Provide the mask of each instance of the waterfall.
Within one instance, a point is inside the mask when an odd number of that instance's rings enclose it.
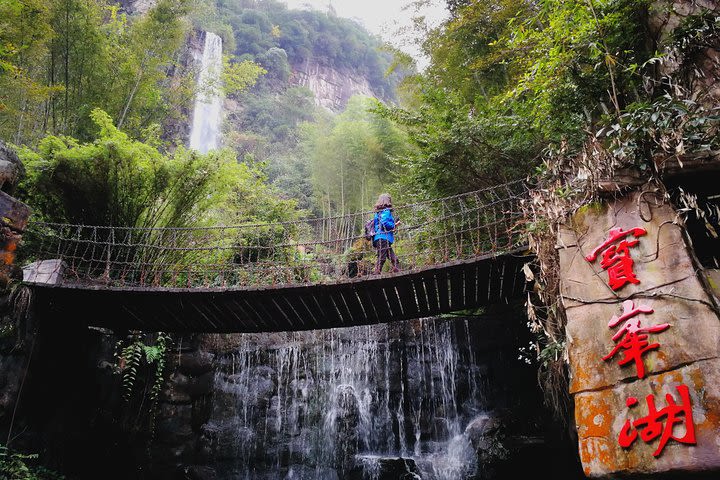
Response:
[[[220,131],[222,100],[220,88],[220,81],[222,70],[222,39],[217,35],[211,32],[206,32],[200,73],[198,80],[198,93],[195,102],[190,140],[190,148],[204,153],[217,148]]]
[[[215,462],[227,462],[228,478],[247,479],[263,478],[321,480],[390,478],[386,472],[405,472],[403,478],[421,478],[425,480],[462,480],[474,469],[474,450],[463,433],[466,424],[486,408],[485,395],[470,378],[477,377],[482,366],[477,364],[466,331],[468,324],[462,321],[440,320],[421,320],[396,326],[382,325],[323,331],[264,335],[243,334],[235,345],[217,359],[213,413],[203,429],[203,450],[215,452]],[[477,338],[481,329],[474,324],[472,337]]]

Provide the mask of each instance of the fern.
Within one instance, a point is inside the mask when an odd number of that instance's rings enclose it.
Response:
[[[152,386],[149,393],[149,399],[153,404],[157,401],[163,385],[166,366],[166,358],[169,347],[172,340],[169,334],[159,332],[153,346],[138,338],[133,339],[132,343],[120,349],[118,370],[122,373],[122,379],[123,397],[126,401],[130,401],[142,367],[155,367],[147,373],[152,376]]]
[[[122,371],[122,375],[123,398],[127,401],[129,401],[132,395],[133,388],[136,382],[143,355],[143,343],[139,339],[122,349],[121,358],[121,363],[123,360],[125,365],[121,366]]]

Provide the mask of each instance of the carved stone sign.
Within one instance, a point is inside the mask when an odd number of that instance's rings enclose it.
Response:
[[[562,295],[568,320],[567,330],[571,375],[570,388],[575,400],[575,412],[581,460],[586,474],[593,477],[670,472],[720,470],[720,323],[713,301],[699,279],[671,207],[650,192],[636,193],[604,205],[592,205],[580,210],[560,234],[558,245],[561,265]]]

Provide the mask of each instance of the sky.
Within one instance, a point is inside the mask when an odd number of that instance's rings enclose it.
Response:
[[[398,30],[403,27],[410,27],[413,16],[417,15],[414,11],[402,8],[412,0],[285,0],[290,8],[304,8],[311,7],[322,10],[326,9],[328,4],[332,5],[338,16],[357,19],[372,33],[379,35],[386,41],[414,56],[418,61],[419,68],[423,68],[427,64],[427,59],[422,58],[418,49],[413,47],[407,39],[397,35]],[[420,10],[419,14],[424,16],[429,24],[433,26],[439,24],[447,14],[444,0],[429,0],[427,6]]]

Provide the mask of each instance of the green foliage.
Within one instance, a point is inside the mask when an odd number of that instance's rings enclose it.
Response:
[[[487,1],[469,2],[465,5],[456,7],[452,16],[444,25],[428,34],[422,47],[432,60],[424,76],[434,84],[449,89],[465,102],[472,104],[480,97],[492,96],[503,91],[511,81],[511,70],[505,59],[499,57],[495,53],[502,38],[514,31],[513,24],[516,18],[526,18],[531,14],[533,6],[530,1],[503,0],[494,2]]]
[[[704,75],[696,68],[698,61],[701,63],[706,61],[707,47],[716,48],[720,42],[720,17],[716,12],[709,9],[705,10],[701,9],[698,14],[689,16],[672,32],[670,40],[672,49],[676,54],[672,57],[679,62],[678,76],[682,78],[688,87],[700,82],[704,82]]]
[[[51,12],[47,2],[43,0],[5,0],[0,3],[0,136],[18,142],[23,138],[23,133],[32,119],[26,117],[27,110],[46,101],[54,94],[60,89],[44,82],[41,64],[44,60],[53,32],[50,22]]]
[[[118,370],[122,377],[123,398],[129,402],[137,386],[139,376],[143,376],[145,383],[151,386],[147,394],[153,409],[157,401],[165,379],[165,371],[168,352],[173,339],[167,334],[161,332],[152,336],[149,342],[141,336],[134,336],[127,345],[123,346],[122,342],[118,342]]]
[[[141,432],[145,431],[149,433],[148,442],[152,442],[155,432],[155,422],[158,409],[160,394],[166,380],[166,364],[170,354],[170,350],[173,340],[169,334],[160,332],[153,334],[144,334],[138,333],[117,342],[115,353],[117,361],[115,372],[121,376],[122,393],[126,408],[125,417],[133,419],[130,430],[134,432]]]
[[[34,465],[38,458],[38,454],[24,454],[12,451],[0,443],[0,479],[7,480],[62,480],[64,477],[43,467]]]
[[[27,168],[27,177],[21,185],[21,197],[48,221],[67,222],[76,224],[144,227],[177,226],[190,226],[205,223],[212,219],[215,211],[231,201],[239,167],[232,156],[225,152],[202,155],[180,148],[171,155],[164,154],[151,145],[131,139],[117,128],[105,112],[97,110],[91,114],[98,131],[96,140],[91,143],[82,143],[70,137],[49,136],[41,141],[37,151],[26,148],[20,149],[20,156]]]
[[[119,13],[117,6],[105,0],[52,0],[45,2],[6,0],[0,6],[0,138],[11,138],[17,143],[34,143],[48,132],[86,139],[91,137],[93,128],[90,113],[98,107],[108,112],[119,126],[139,136],[148,126],[170,118],[183,118],[182,109],[188,98],[188,83],[192,76],[178,68],[176,53],[187,36],[189,24],[183,19],[187,12],[187,0],[160,0],[147,15],[130,19]],[[175,70],[172,88],[168,74],[171,69]]]
[[[223,90],[226,95],[236,95],[243,92],[256,83],[257,79],[268,72],[259,65],[249,60],[239,61],[232,61],[227,55],[223,60],[224,65],[223,70]]]
[[[606,147],[615,160],[624,164],[637,166],[642,170],[650,169],[654,158],[702,154],[720,150],[720,140],[718,133],[720,126],[720,117],[715,110],[707,107],[695,100],[687,93],[676,87],[674,95],[669,93],[649,102],[640,102],[630,105],[615,122],[598,130],[596,136],[604,141]]]
[[[422,198],[435,198],[491,186],[521,177],[526,174],[542,148],[541,138],[528,119],[491,106],[480,108],[465,104],[455,95],[442,89],[437,89],[416,112],[393,108],[379,107],[377,111],[383,116],[402,126],[414,147],[409,154],[397,159],[398,172],[396,189],[405,192],[413,192]]]
[[[637,99],[635,92],[641,85],[641,78],[637,73],[636,66],[645,62],[652,54],[646,48],[645,16],[647,0],[576,0],[568,1],[546,0],[539,3],[538,8],[530,18],[519,24],[501,39],[500,52],[513,58],[510,64],[518,84],[507,91],[507,97],[521,104],[535,125],[552,141],[562,136],[583,139],[583,125],[599,118],[602,113],[612,111],[617,114],[628,104]]]
[[[278,245],[287,245],[297,240],[302,233],[298,224],[291,222],[302,217],[306,213],[298,209],[297,200],[283,198],[274,186],[268,183],[268,177],[257,168],[242,164],[233,209],[234,215],[231,219],[232,225],[251,226],[239,230],[233,244],[236,250],[232,259],[237,263],[258,262],[272,255],[273,261],[280,261],[285,267],[293,267],[296,263],[298,253],[294,247],[262,248]],[[290,278],[265,279],[269,281],[294,281],[292,268],[277,271],[278,276],[288,274]],[[258,279],[238,279],[240,283],[254,281]],[[283,222],[290,222],[283,225],[277,225]]]
[[[142,353],[145,345],[138,340],[121,349],[120,358],[120,364],[119,368],[122,374],[123,398],[128,402],[132,394],[134,385],[136,384],[138,373],[143,357]]]
[[[168,87],[168,72],[174,61],[174,55],[182,45],[188,32],[188,25],[184,18],[187,11],[187,0],[160,0],[148,14],[133,22],[125,35],[115,33],[111,38],[117,42],[116,47],[125,52],[124,62],[111,61],[110,77],[116,75],[125,82],[121,91],[121,104],[109,105],[106,110],[113,113],[120,129],[127,123],[126,129],[137,133],[150,122],[160,120],[166,112],[163,86]],[[132,110],[136,115],[128,117]]]
[[[286,153],[297,145],[298,135],[297,129],[300,123],[314,120],[315,108],[312,92],[302,87],[290,87],[279,92],[272,94],[260,91],[248,92],[239,98],[243,106],[242,110],[233,115],[231,121],[240,130],[228,133],[228,143],[236,148],[241,155],[251,154],[256,162],[270,160],[276,155]]]
[[[452,3],[450,19],[426,36],[422,46],[432,61],[424,74],[408,77],[403,88],[404,108],[380,109],[381,114],[403,126],[416,149],[398,163],[404,173],[398,189],[406,190],[419,185],[419,195],[428,198],[491,185],[532,173],[546,147],[561,144],[579,146],[584,142],[586,126],[604,120],[604,115],[611,113],[617,116],[624,107],[637,100],[637,91],[643,82],[638,70],[649,58],[644,27],[646,0],[596,0],[485,1]]]
[[[200,32],[207,31],[214,32],[222,38],[224,50],[227,52],[235,52],[235,42],[233,30],[231,25],[223,19],[219,13],[218,6],[221,2],[214,0],[194,0],[190,6],[191,10],[189,15],[191,23],[195,30]]]
[[[153,265],[191,264],[199,267],[208,262],[230,262],[235,254],[231,248],[222,251],[222,258],[187,249],[155,249],[153,245],[181,247],[196,241],[191,230],[185,235],[169,237],[163,227],[189,227],[213,225],[231,225],[280,222],[297,219],[302,214],[295,201],[284,199],[268,180],[261,167],[237,162],[235,156],[227,149],[203,155],[179,147],[171,154],[165,154],[149,143],[133,140],[115,127],[107,114],[98,110],[92,113],[98,129],[97,139],[91,143],[82,143],[72,138],[50,136],[41,141],[37,152],[25,147],[19,152],[29,172],[21,185],[20,195],[34,210],[39,218],[52,222],[82,225],[100,225],[151,228],[141,242],[134,242],[113,250],[109,255],[145,265],[151,270]],[[293,231],[271,232],[259,228],[242,230],[241,238],[230,238],[224,229],[211,230],[213,238],[204,238],[200,241],[239,247],[287,243]],[[156,274],[155,282],[175,286],[186,285],[190,280],[187,275]],[[31,259],[36,248],[29,236],[22,252]],[[99,269],[91,273],[108,281],[115,280]]]
[[[323,65],[340,70],[351,70],[353,74],[368,78],[373,90],[383,97],[393,98],[395,85],[400,77],[400,73],[387,77],[385,73],[393,62],[392,55],[380,49],[382,41],[368,34],[363,27],[354,21],[317,11],[289,10],[285,4],[275,0],[260,0],[247,2],[233,2],[227,1],[213,2],[205,1],[207,8],[199,7],[194,17],[200,24],[207,25],[209,15],[213,18],[213,25],[217,26],[218,22],[231,27],[234,33],[235,54],[239,56],[248,55],[269,71],[265,81],[279,85],[278,80],[290,73],[286,65],[300,65],[311,59]],[[286,55],[287,63],[283,64],[277,55]],[[213,9],[217,10],[217,16],[208,14]]]
[[[386,119],[373,113],[372,109],[378,107],[378,101],[364,97],[357,96],[350,99],[347,110],[334,117],[328,116],[303,126],[301,146],[308,161],[317,203],[324,214],[329,215],[371,209],[379,193],[394,180],[392,173],[392,159],[404,153],[405,141],[403,134]]]

